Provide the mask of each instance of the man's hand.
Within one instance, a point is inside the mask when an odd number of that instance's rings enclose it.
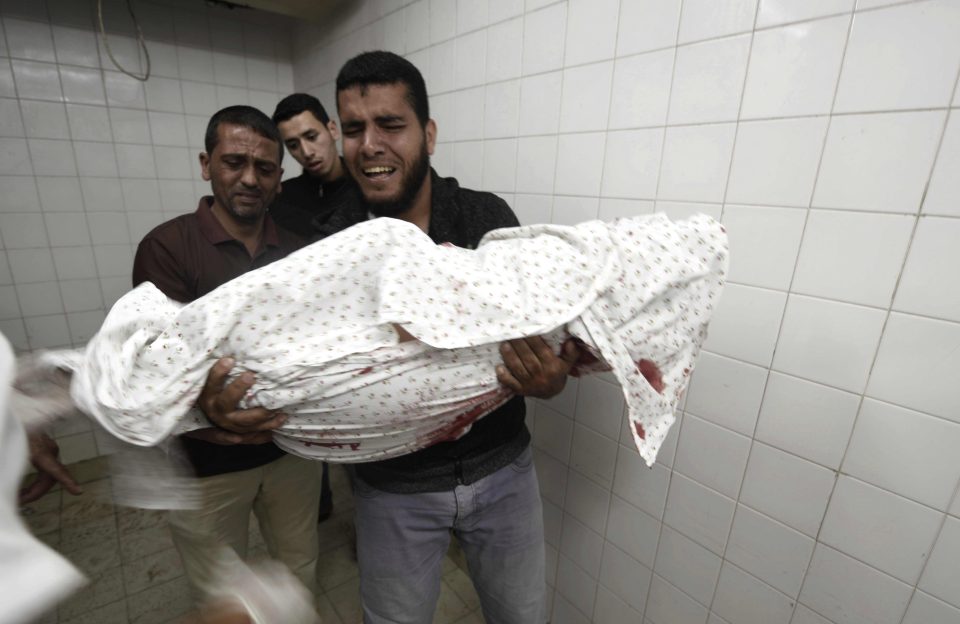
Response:
[[[261,407],[243,410],[237,410],[238,404],[255,382],[253,373],[245,372],[228,385],[224,384],[234,364],[233,358],[221,358],[212,367],[196,404],[211,422],[218,427],[239,434],[249,434],[259,432],[268,432],[283,425],[286,420],[286,415],[276,411],[271,411]],[[260,443],[244,441],[242,442],[217,442],[220,443]]]
[[[38,473],[33,481],[28,485],[21,489],[18,496],[20,506],[36,501],[48,492],[56,483],[60,483],[68,492],[74,495],[82,494],[82,489],[59,459],[59,448],[56,442],[46,434],[42,432],[28,433],[29,455],[31,463]]]
[[[270,442],[272,438],[272,431],[265,431],[245,433],[237,433],[216,427],[211,427],[190,431],[181,435],[183,436],[221,445],[260,444]]]
[[[563,390],[567,375],[581,353],[572,339],[566,341],[563,345],[560,354],[555,354],[542,337],[536,336],[501,343],[500,350],[504,363],[496,368],[498,380],[518,394],[543,399],[550,398]]]

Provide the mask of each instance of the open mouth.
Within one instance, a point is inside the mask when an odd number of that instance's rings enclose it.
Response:
[[[367,167],[363,169],[364,176],[372,180],[382,180],[388,178],[395,172],[395,168],[387,166],[376,166],[372,167]]]

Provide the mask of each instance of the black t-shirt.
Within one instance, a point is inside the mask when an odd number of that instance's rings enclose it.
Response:
[[[342,178],[323,185],[319,179],[304,171],[300,176],[283,181],[281,190],[270,209],[270,214],[277,225],[306,238],[312,238],[314,232],[334,213],[352,203],[358,203],[359,192],[353,179],[346,173]]]
[[[416,452],[395,458],[355,466],[358,476],[373,486],[386,491],[404,493],[450,490],[460,483],[469,484],[514,461],[530,442],[530,435],[525,425],[525,401],[518,395],[490,414],[476,421],[469,432],[458,440],[439,443]],[[448,242],[460,247],[475,248],[484,234],[494,229],[519,226],[516,216],[504,201],[495,195],[461,188],[455,178],[441,178],[431,169],[431,209],[429,235],[436,244]],[[345,205],[330,215],[318,228],[318,237],[323,238],[369,218],[368,210],[357,200]]]

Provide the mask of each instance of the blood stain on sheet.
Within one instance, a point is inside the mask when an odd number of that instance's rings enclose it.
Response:
[[[642,359],[637,362],[638,369],[652,387],[659,393],[663,392],[665,385],[662,378],[662,374],[656,364],[649,360]]]
[[[641,440],[645,439],[645,431],[640,423],[634,423],[635,430],[638,436]]]

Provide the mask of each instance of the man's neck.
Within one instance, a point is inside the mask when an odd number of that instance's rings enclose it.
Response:
[[[429,233],[430,218],[431,212],[432,184],[432,177],[429,170],[423,183],[412,202],[411,208],[396,216],[417,226],[426,233]]]
[[[328,185],[339,181],[345,177],[345,170],[341,159],[337,157],[329,173],[318,177],[321,185]]]
[[[264,230],[265,214],[260,216],[255,222],[240,221],[233,216],[215,200],[211,206],[211,210],[214,216],[227,233],[234,239],[239,241],[244,245],[251,257],[255,255],[260,243]]]

